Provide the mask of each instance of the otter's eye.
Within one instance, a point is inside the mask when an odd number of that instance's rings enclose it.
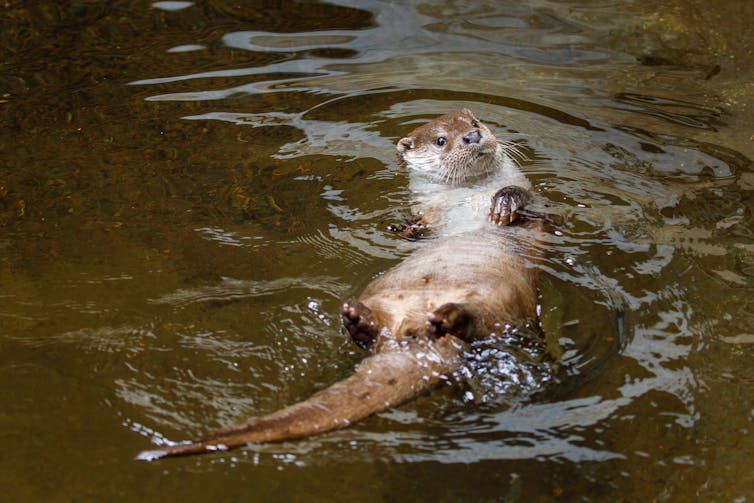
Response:
[[[436,139],[436,145],[440,147],[443,147],[447,142],[447,138],[443,136],[441,136]]]
[[[472,120],[471,123],[472,127],[476,127],[475,128],[479,127],[479,124],[477,120]]]

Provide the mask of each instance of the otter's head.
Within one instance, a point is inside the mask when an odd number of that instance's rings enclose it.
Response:
[[[445,115],[417,128],[398,142],[397,149],[409,168],[426,173],[431,177],[453,184],[458,184],[477,177],[494,169],[498,161],[498,141],[486,126],[477,119],[470,110],[465,109]]]

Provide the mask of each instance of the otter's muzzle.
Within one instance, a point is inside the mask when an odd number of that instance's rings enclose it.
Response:
[[[465,144],[478,144],[483,136],[479,130],[474,130],[465,135],[462,139]]]

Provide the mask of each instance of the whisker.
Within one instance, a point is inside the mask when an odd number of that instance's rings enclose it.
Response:
[[[515,161],[517,165],[528,160],[528,156],[524,153],[518,145],[512,142],[500,140],[497,141],[502,147],[504,152]]]

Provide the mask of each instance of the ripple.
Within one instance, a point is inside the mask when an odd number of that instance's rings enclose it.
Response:
[[[195,303],[218,302],[229,302],[249,298],[270,295],[295,289],[304,289],[322,291],[340,297],[339,293],[347,290],[347,286],[334,277],[326,276],[305,278],[301,277],[291,278],[283,277],[272,280],[240,280],[228,277],[221,278],[220,283],[175,290],[177,291],[149,300],[152,304],[166,304],[178,307],[185,307]]]
[[[319,232],[302,236],[296,240],[310,247],[314,253],[328,259],[336,259],[352,265],[362,265],[368,263],[371,258],[363,253],[330,236],[326,236],[323,232]]]

